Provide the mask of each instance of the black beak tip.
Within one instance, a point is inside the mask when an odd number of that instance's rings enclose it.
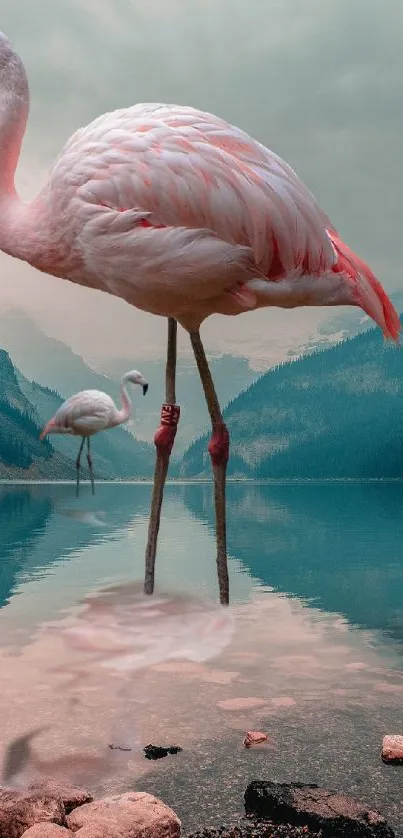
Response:
[[[147,383],[143,385],[143,395],[146,395],[149,386],[148,383]]]

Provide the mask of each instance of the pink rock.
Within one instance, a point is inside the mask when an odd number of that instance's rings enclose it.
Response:
[[[74,832],[74,838],[126,838],[126,836],[134,836],[135,832],[124,832],[118,831],[115,823],[112,827],[110,824],[101,826],[97,823],[96,825],[90,824],[82,828],[75,833]],[[73,835],[70,831],[68,835]]]
[[[392,762],[403,763],[403,735],[386,735],[383,739],[381,757],[384,762]]]
[[[297,703],[296,702],[292,697],[286,696],[281,696],[274,698],[270,701],[273,706],[280,707],[289,707],[293,706]]]
[[[251,709],[263,706],[266,704],[265,700],[260,698],[254,697],[244,697],[246,698],[239,697],[241,698],[226,699],[218,702],[217,706],[225,710],[236,711],[240,710]]]
[[[204,681],[211,683],[218,684],[226,685],[231,683],[235,679],[239,677],[239,672],[234,671],[216,670],[211,670],[204,675]]]
[[[69,785],[50,778],[34,782],[29,787],[29,791],[48,795],[60,799],[63,803],[67,815],[74,809],[86,803],[92,802],[93,798],[86,790]]]
[[[24,832],[22,838],[73,838],[73,834],[70,830],[52,823],[40,823],[34,825]]]
[[[248,731],[244,739],[244,743],[245,748],[249,748],[253,745],[260,744],[268,741],[268,735],[262,732],[252,731]]]
[[[374,689],[379,692],[388,693],[403,693],[403,684],[395,684],[387,682],[380,682],[375,685]]]
[[[80,838],[137,838],[179,838],[181,824],[177,816],[171,809],[158,799],[146,793],[128,793],[109,797],[86,804],[74,810],[67,818],[68,827]]]
[[[52,823],[62,825],[65,821],[65,809],[61,800],[52,796],[48,793],[33,792],[21,793],[16,791],[0,790],[0,838],[20,838],[29,827],[39,823]]]

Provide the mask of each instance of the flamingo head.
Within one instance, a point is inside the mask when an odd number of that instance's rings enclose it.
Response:
[[[144,396],[147,392],[149,387],[148,383],[142,374],[137,370],[133,370],[126,373],[123,378],[124,381],[139,385],[141,386],[143,391]]]
[[[21,60],[6,35],[0,31],[0,90],[6,94],[11,94],[20,98],[23,102],[28,103],[29,95],[29,91],[27,78],[25,70]]]

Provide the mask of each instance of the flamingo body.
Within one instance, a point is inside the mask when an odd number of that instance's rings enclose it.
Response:
[[[294,171],[279,157],[244,132],[213,115],[191,107],[159,104],[141,104],[104,114],[71,136],[54,164],[45,187],[31,204],[22,204],[15,191],[14,176],[28,114],[29,92],[24,66],[6,37],[0,33],[0,248],[50,274],[121,297],[131,304],[149,312],[177,319],[188,331],[196,331],[205,318],[214,313],[235,314],[264,306],[295,307],[305,305],[360,305],[381,327],[387,337],[396,338],[401,325],[388,298],[380,299],[380,286],[368,267],[350,252],[346,271],[334,242],[336,230]]]
[[[40,435],[41,440],[46,434],[53,433],[77,435],[87,437],[104,430],[115,427],[121,423],[119,412],[110,396],[102,391],[94,390],[86,390],[73,395],[62,404],[53,417],[47,424]]]

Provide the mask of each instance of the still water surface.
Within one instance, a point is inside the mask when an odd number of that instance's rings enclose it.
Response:
[[[186,829],[221,822],[242,812],[242,794],[248,781],[255,778],[316,782],[350,792],[382,809],[400,836],[403,824],[400,796],[402,769],[383,766],[379,756],[383,734],[403,731],[403,486],[396,484],[327,484],[258,486],[234,484],[228,490],[229,547],[232,601],[230,609],[217,608],[211,487],[207,485],[171,485],[167,488],[158,559],[156,597],[143,601],[141,586],[150,494],[149,485],[99,485],[93,499],[87,486],[77,501],[72,486],[4,486],[0,488],[0,654],[1,694],[0,759],[13,738],[40,728],[12,777],[17,786],[49,773],[80,782],[98,794],[110,790],[142,789],[155,793],[176,809]],[[147,762],[141,749],[148,743],[182,745],[183,752],[159,762]],[[246,751],[242,745],[245,730],[265,730],[271,737],[269,747]]]

